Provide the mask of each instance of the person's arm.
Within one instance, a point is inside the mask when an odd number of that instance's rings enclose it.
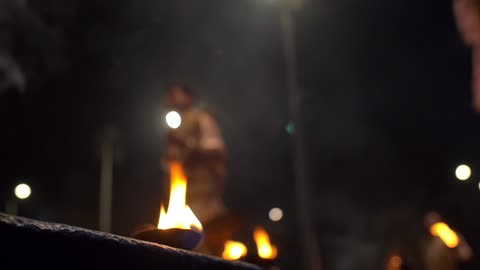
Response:
[[[187,136],[183,136],[181,133],[174,131],[176,130],[172,130],[167,134],[167,138],[169,142],[177,145],[183,147],[187,147],[191,146],[195,144],[195,140],[192,138]]]
[[[224,148],[203,148],[200,147],[192,149],[192,150],[190,154],[192,158],[202,158],[203,161],[207,161],[209,159],[221,160],[225,160],[227,155],[226,149]]]
[[[458,30],[464,42],[468,45],[474,47],[480,45],[480,4],[478,0],[453,0],[453,9],[455,17]]]
[[[224,141],[221,134],[220,129],[216,121],[212,116],[207,113],[203,113],[203,114],[199,116],[199,135],[198,139],[194,142],[192,141],[190,145],[186,146],[191,148],[191,153],[194,155],[200,155],[204,157],[220,158],[222,159],[226,158],[226,149]]]
[[[174,144],[182,148],[187,148],[191,149],[195,148],[199,141],[201,136],[200,117],[195,111],[192,110],[187,112],[183,113],[182,118],[182,126],[178,129],[172,129],[168,132],[167,136],[168,142]]]

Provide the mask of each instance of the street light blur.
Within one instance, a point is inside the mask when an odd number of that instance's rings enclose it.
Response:
[[[274,208],[269,211],[269,217],[272,221],[276,222],[280,221],[283,217],[283,213],[282,209],[278,208]]]
[[[458,180],[463,181],[464,181],[468,180],[471,176],[471,169],[469,166],[465,165],[462,165],[458,166],[455,172],[455,174]]]
[[[20,203],[20,200],[25,200],[31,196],[32,191],[29,185],[25,184],[26,183],[21,183],[15,187],[13,191],[14,191],[12,195],[6,202],[5,209],[5,213],[13,215],[18,215]]]
[[[182,122],[182,119],[179,113],[175,111],[172,111],[167,114],[165,119],[167,124],[170,128],[175,129],[179,128]]]
[[[29,198],[31,194],[31,187],[26,184],[22,183],[22,184],[17,185],[14,190],[14,193],[17,198],[23,200]]]

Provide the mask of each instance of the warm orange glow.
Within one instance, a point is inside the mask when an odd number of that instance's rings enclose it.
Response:
[[[275,246],[271,245],[270,239],[268,234],[264,229],[260,227],[256,227],[254,231],[254,239],[256,243],[259,257],[265,259],[275,259],[277,256],[277,249]]]
[[[403,261],[401,257],[397,255],[393,255],[395,256],[391,256],[388,262],[388,266],[387,269],[390,270],[400,270],[400,269],[402,265]]]
[[[237,260],[247,255],[247,248],[244,244],[240,242],[230,241],[226,241],[224,245],[224,250],[222,254],[222,257],[227,260]]]
[[[187,180],[180,163],[173,163],[171,166],[171,183],[168,209],[167,212],[162,204],[159,218],[158,229],[162,229],[162,230],[175,228],[182,229],[190,229],[198,231],[202,231],[202,225],[190,208],[186,203]]]
[[[438,237],[444,242],[447,247],[451,248],[455,248],[458,246],[459,242],[459,238],[457,234],[446,224],[442,222],[439,222],[434,224],[430,227],[430,231],[432,235]]]

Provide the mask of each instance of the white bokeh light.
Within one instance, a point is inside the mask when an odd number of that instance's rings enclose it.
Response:
[[[182,122],[182,121],[181,117],[179,113],[175,111],[170,111],[166,116],[166,122],[169,127],[173,129],[175,129],[179,128]]]
[[[280,221],[283,217],[283,213],[282,209],[278,208],[274,208],[269,211],[269,217],[272,221],[276,222]]]
[[[458,166],[455,172],[455,173],[456,176],[459,180],[464,181],[468,180],[471,176],[471,169],[469,166],[465,165],[462,165]]]
[[[23,199],[27,199],[31,194],[31,188],[26,184],[20,184],[16,186],[14,192],[16,197],[23,200]]]

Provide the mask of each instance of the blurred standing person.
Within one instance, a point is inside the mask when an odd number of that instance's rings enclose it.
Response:
[[[180,126],[176,129],[171,129],[167,136],[167,145],[162,160],[162,164],[165,172],[169,171],[169,166],[172,161],[177,161],[181,162],[188,180],[187,195],[187,202],[195,214],[203,224],[207,224],[211,221],[227,213],[222,196],[224,192],[226,172],[226,147],[217,121],[213,114],[206,110],[195,106],[195,96],[191,89],[186,86],[179,84],[172,84],[168,87],[167,98],[167,106],[171,109],[177,111],[181,116],[182,121]]]
[[[480,112],[480,0],[453,0],[453,9],[458,29],[463,40],[466,45],[472,48],[472,66],[473,72],[472,79],[473,101],[473,106],[476,111]]]
[[[424,266],[426,270],[455,270],[459,269],[459,264],[468,261],[472,256],[472,250],[464,238],[459,234],[454,232],[458,238],[458,244],[454,247],[449,247],[440,237],[431,234],[426,242],[423,256],[424,258]],[[442,222],[441,216],[435,212],[430,212],[424,217],[425,224],[428,230],[431,231],[433,226]]]

